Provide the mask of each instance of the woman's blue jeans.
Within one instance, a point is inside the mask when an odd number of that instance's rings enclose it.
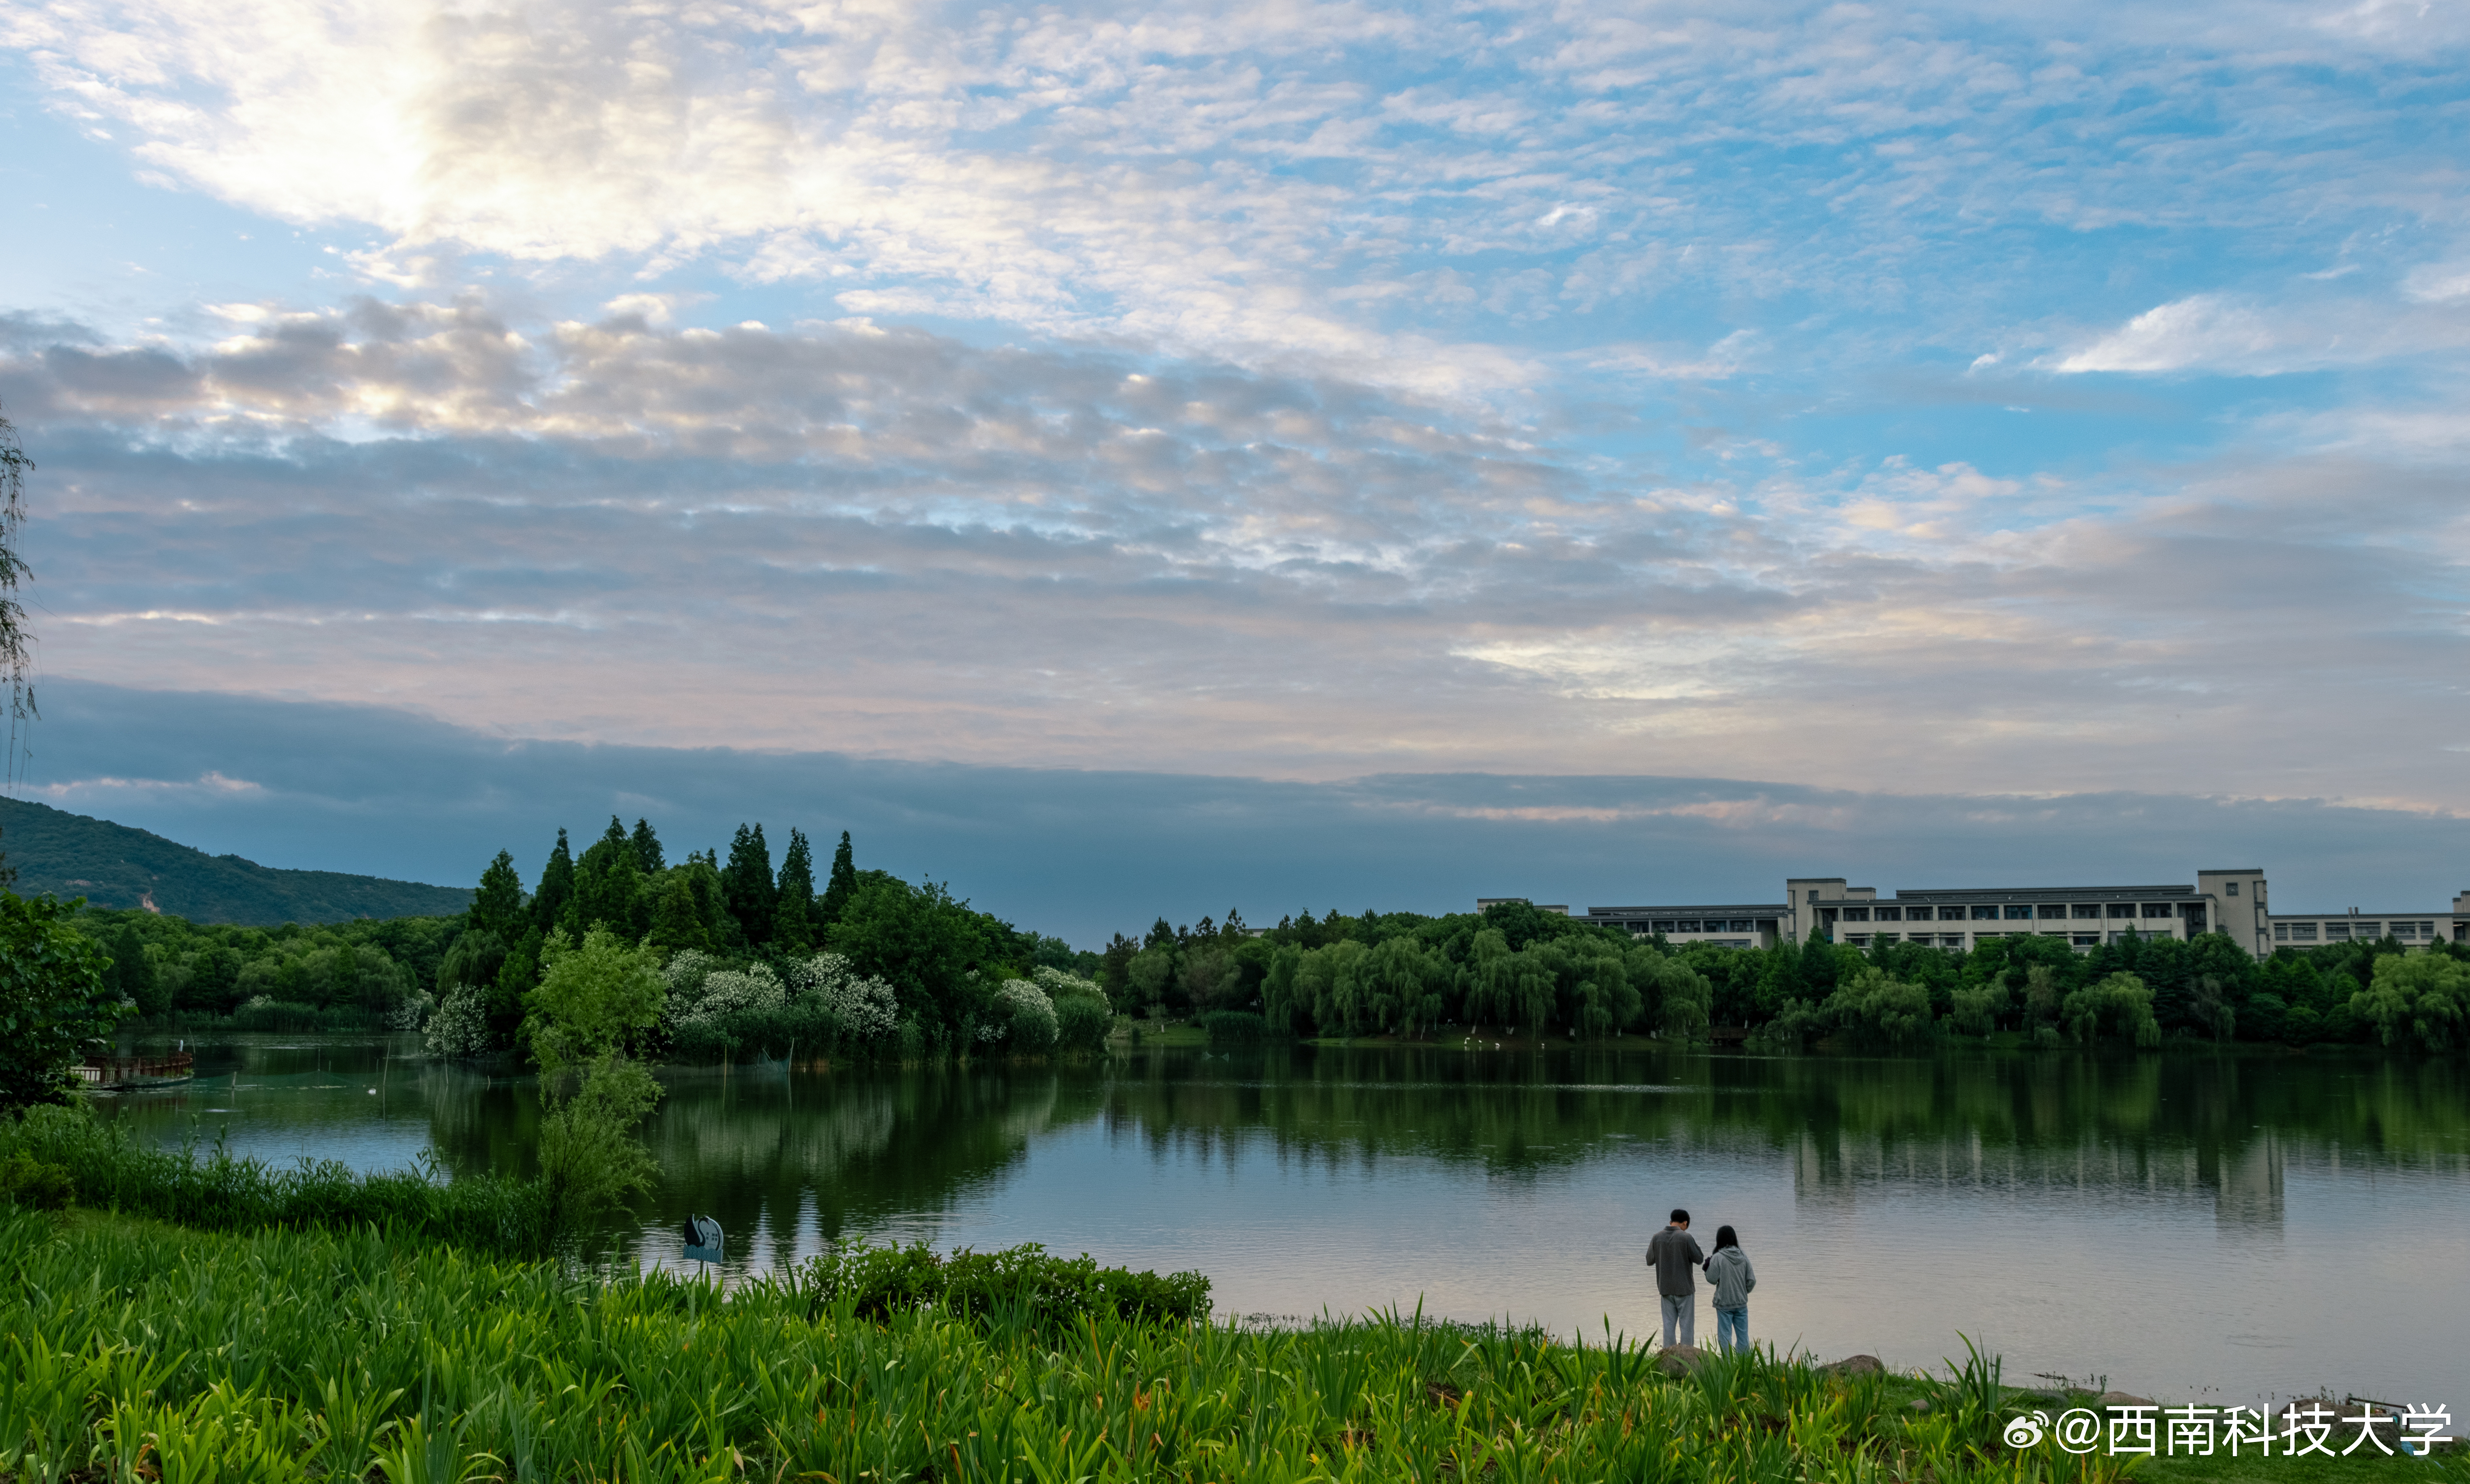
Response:
[[[1719,1349],[1724,1353],[1729,1354],[1749,1348],[1746,1306],[1733,1309],[1718,1308],[1714,1310]]]

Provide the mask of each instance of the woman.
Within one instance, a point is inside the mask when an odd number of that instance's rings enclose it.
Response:
[[[1703,1266],[1713,1286],[1718,1345],[1726,1355],[1748,1348],[1746,1302],[1748,1294],[1756,1286],[1755,1272],[1731,1225],[1719,1226],[1713,1250]]]

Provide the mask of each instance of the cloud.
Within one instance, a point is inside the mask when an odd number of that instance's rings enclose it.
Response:
[[[9,329],[0,391],[41,451],[44,502],[34,539],[49,673],[160,688],[214,682],[237,691],[417,707],[454,725],[581,739],[1326,778],[1402,769],[1760,775],[1868,790],[1881,768],[1960,792],[2163,790],[2468,804],[2431,730],[2460,668],[2464,528],[2447,467],[2391,467],[2351,453],[2184,470],[2160,491],[1884,460],[1816,476],[1759,471],[1729,486],[1651,489],[1518,426],[1416,406],[1366,385],[1090,348],[991,348],[860,322],[732,329],[519,319],[476,299],[297,311],[276,304],[194,346],[124,344],[58,325]]]
[[[266,864],[468,884],[500,847],[536,875],[559,826],[589,838],[614,814],[651,819],[673,855],[724,843],[739,823],[762,822],[777,851],[793,824],[822,843],[851,829],[860,864],[939,880],[1007,918],[1093,948],[1163,914],[1185,923],[1234,907],[1257,924],[1298,911],[1467,911],[1477,895],[1517,894],[1583,905],[1777,899],[1786,874],[1847,874],[1888,891],[1955,884],[2187,879],[2229,858],[2267,866],[2278,903],[2428,905],[2449,900],[2464,825],[2457,816],[2127,793],[1978,798],[1700,777],[1388,774],[1317,783],[1157,772],[1025,769],[865,759],[831,753],[647,748],[514,738],[446,726],[402,710],[58,684],[37,741],[35,774],[43,800]],[[192,787],[199,769],[253,768],[277,783],[243,789]]]

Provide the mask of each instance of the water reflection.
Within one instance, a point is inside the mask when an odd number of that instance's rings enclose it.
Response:
[[[1386,1303],[1644,1329],[1652,1309],[1636,1252],[1671,1202],[1741,1226],[1763,1277],[1753,1327],[1771,1337],[1934,1361],[1960,1327],[2046,1369],[2271,1390],[2274,1356],[2306,1342],[2313,1372],[2290,1381],[2428,1387],[2412,1357],[2437,1356],[2470,1312],[2460,1287],[2418,1281],[2470,1260],[2458,1214],[2470,1190],[2470,1075],[2458,1063],[2308,1056],[1948,1055],[1929,1058],[1767,1057],[1634,1050],[1539,1055],[1411,1049],[1278,1048],[1230,1055],[1150,1049],[1096,1065],[794,1072],[779,1065],[673,1073],[648,1137],[665,1171],[640,1241],[644,1258],[676,1260],[675,1225],[689,1210],[723,1221],[734,1269],[777,1263],[854,1235],[992,1245],[1030,1239],[1113,1261],[1211,1271],[1227,1309],[1293,1314]],[[199,1048],[200,1081],[183,1093],[118,1099],[112,1112],[161,1140],[223,1130],[237,1149],[398,1166],[428,1150],[453,1171],[528,1170],[538,1113],[527,1082],[427,1063],[409,1039],[267,1038]]]

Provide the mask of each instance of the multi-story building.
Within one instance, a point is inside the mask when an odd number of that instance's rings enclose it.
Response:
[[[1783,902],[1589,908],[1583,917],[1643,937],[1660,933],[1671,940],[1754,948],[1806,939],[1814,929],[1850,945],[1908,941],[1953,949],[1972,949],[1988,939],[2016,936],[2052,937],[2082,952],[2127,936],[2189,938],[2206,932],[2224,933],[2260,959],[2280,946],[2319,946],[2326,942],[2390,936],[2404,942],[2470,941],[2470,892],[2457,895],[2450,912],[2285,915],[2270,913],[2266,875],[2256,868],[2200,870],[2193,884],[2024,888],[1972,887],[1897,891],[1890,899],[1843,878],[1787,878]]]

